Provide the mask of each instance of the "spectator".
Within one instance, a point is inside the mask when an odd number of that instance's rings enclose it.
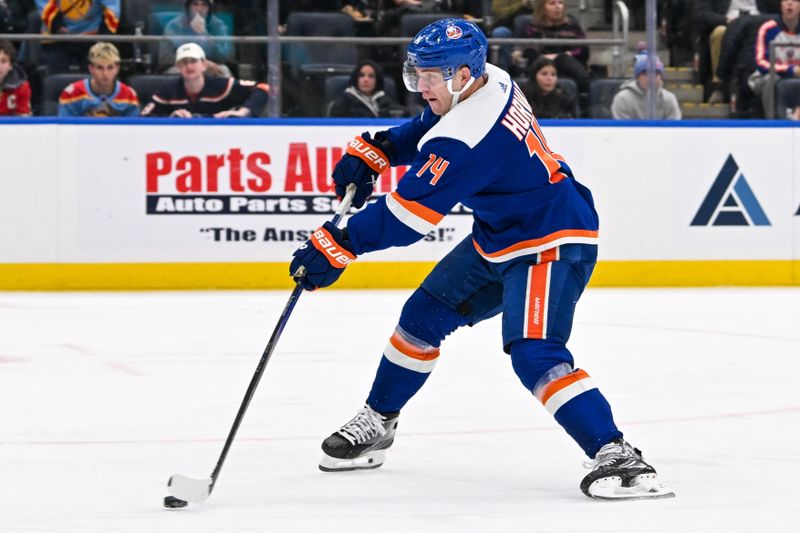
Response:
[[[637,57],[634,67],[634,79],[624,82],[613,99],[611,109],[614,119],[647,119],[647,112],[646,99],[648,82],[647,73],[648,59],[646,55],[641,54]],[[681,119],[681,110],[676,96],[662,87],[663,83],[663,64],[660,59],[656,58],[656,93],[655,97],[656,109],[656,119],[670,119],[677,120]]]
[[[492,0],[491,5],[491,12],[494,17],[494,22],[495,30],[505,27],[508,33],[501,36],[510,38],[511,32],[509,28],[513,25],[513,21],[516,16],[528,12],[533,8],[534,0]],[[493,30],[493,36],[499,37],[502,35],[495,35]]]
[[[755,0],[697,0],[695,7],[695,15],[696,25],[702,47],[708,47],[711,73],[711,93],[708,99],[708,103],[722,103],[727,97],[726,88],[716,73],[722,49],[723,40],[729,24],[741,16],[758,15],[759,11]]]
[[[574,39],[585,39],[586,35],[576,18],[567,14],[562,0],[536,0],[533,15],[533,24],[525,28],[524,34],[531,38]],[[587,68],[589,53],[589,47],[573,45],[567,46],[546,45],[540,49],[536,48],[528,48],[524,54],[530,62],[535,61],[540,55],[553,60],[560,75],[574,80],[582,93],[588,92],[590,80]]]
[[[800,71],[800,37],[797,33],[800,20],[800,0],[781,0],[780,7],[781,13],[779,19],[766,21],[760,26],[756,40],[755,56],[757,69],[750,77],[748,81],[753,92],[762,96],[766,108],[772,87],[765,91],[765,84],[767,80],[770,68],[770,57],[769,46],[771,42],[794,45],[775,47],[774,68],[777,75],[782,78],[799,77]]]
[[[27,19],[28,13],[35,8],[35,4],[34,0],[0,0],[0,33],[24,33],[28,24]]]
[[[198,41],[199,46],[204,50],[209,76],[231,76],[230,70],[224,63],[232,58],[233,44],[228,41],[208,41],[204,42],[196,37],[209,36],[229,36],[230,33],[225,23],[213,13],[214,0],[184,0],[184,12],[178,15],[167,23],[164,28],[164,35],[170,37],[169,41],[162,42],[159,47],[159,65],[170,65],[179,46],[188,42]]]
[[[139,102],[135,90],[117,79],[120,68],[120,56],[116,47],[112,43],[98,42],[90,48],[88,56],[90,77],[73,83],[66,87],[59,98],[58,115],[64,117],[90,116],[97,117],[121,116],[128,117],[134,117],[139,115]]]
[[[570,95],[558,84],[558,74],[553,60],[546,57],[539,57],[534,63],[531,69],[532,78],[527,82],[522,84],[521,88],[531,105],[536,118],[574,118],[576,101],[575,95]]]
[[[203,49],[195,43],[187,43],[180,46],[176,52],[175,63],[181,77],[166,84],[157,91],[142,112],[142,116],[167,116],[181,118],[189,118],[197,116],[212,116],[216,118],[237,117],[256,117],[261,113],[267,102],[269,88],[266,84],[230,78],[213,77],[207,76],[207,64]]]
[[[31,116],[31,90],[24,70],[14,62],[16,57],[16,51],[12,43],[6,40],[0,40],[0,116]]]
[[[42,22],[42,34],[113,34],[118,31],[120,12],[120,0],[35,0]],[[42,44],[42,63],[52,72],[64,71],[82,65],[89,45],[84,43],[62,43]]]
[[[391,97],[384,92],[384,73],[378,64],[370,60],[364,60],[352,72],[348,85],[344,92],[331,102],[328,111],[328,117],[362,117],[366,118],[383,117],[398,117],[406,115],[406,110]]]

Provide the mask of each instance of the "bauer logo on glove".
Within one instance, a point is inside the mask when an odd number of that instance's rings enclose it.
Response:
[[[380,173],[384,170],[389,167],[389,161],[383,153],[364,140],[361,136],[356,136],[350,143],[347,149],[347,153],[360,158],[370,166],[375,172]]]
[[[314,290],[332,285],[342,274],[346,266],[355,261],[356,255],[352,244],[349,240],[346,231],[338,228],[330,222],[326,222],[323,226],[314,231],[310,239],[296,250],[290,266],[290,273],[293,277],[299,272],[303,272],[299,280],[305,290]]]
[[[332,266],[339,268],[343,268],[356,259],[349,251],[336,245],[336,241],[325,229],[321,227],[312,235],[311,241],[314,247],[325,255]]]
[[[356,191],[353,197],[352,205],[360,209],[372,193],[374,185],[379,175],[391,166],[391,143],[380,133],[376,135],[377,139],[370,136],[369,132],[365,132],[360,136],[356,136],[348,145],[345,153],[332,172],[336,195],[341,200],[346,193],[347,186],[351,184],[356,185]]]

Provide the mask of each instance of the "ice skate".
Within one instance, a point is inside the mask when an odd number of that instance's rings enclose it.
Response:
[[[383,415],[366,405],[358,411],[355,417],[322,442],[322,449],[324,453],[319,465],[320,470],[328,472],[379,468],[383,464],[386,450],[392,445],[398,421],[399,413]]]
[[[675,493],[659,481],[655,469],[643,460],[641,452],[622,439],[618,438],[602,447],[593,460],[586,465],[593,470],[582,479],[580,487],[583,493],[592,498],[611,500],[663,498],[674,497]]]

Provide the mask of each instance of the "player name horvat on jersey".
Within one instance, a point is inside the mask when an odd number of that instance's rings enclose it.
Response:
[[[420,239],[435,228],[458,202],[472,210],[474,223],[472,233],[476,250],[489,262],[500,263],[570,243],[597,244],[598,220],[589,190],[575,180],[564,158],[550,149],[523,94],[507,73],[490,64],[486,64],[486,83],[443,116],[434,116],[429,107],[409,122],[388,129],[385,133],[394,150],[393,164],[411,164],[408,171],[395,190],[349,220],[348,231],[357,255],[394,246],[406,246]]]

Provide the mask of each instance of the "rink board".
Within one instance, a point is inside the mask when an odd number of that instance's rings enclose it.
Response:
[[[0,289],[135,289],[276,288],[289,286],[286,264],[292,252],[336,208],[328,175],[350,137],[364,130],[380,131],[395,122],[285,120],[240,122],[214,121],[33,119],[0,121],[0,142],[4,156],[0,193]],[[800,247],[800,179],[796,128],[785,122],[750,122],[616,123],[604,121],[554,121],[542,123],[551,147],[566,158],[578,179],[592,189],[601,219],[600,261],[592,283],[597,286],[800,285],[798,258]],[[471,215],[460,206],[422,241],[410,247],[365,255],[349,268],[339,284],[341,288],[414,287],[438,259],[470,232]],[[381,195],[393,189],[405,170],[400,167],[384,175],[376,188]]]

